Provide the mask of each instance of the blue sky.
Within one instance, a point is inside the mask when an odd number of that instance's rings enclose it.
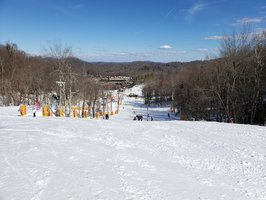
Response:
[[[72,46],[75,56],[88,61],[97,61],[120,62],[142,60],[146,60],[163,62],[201,60],[218,56],[218,50],[221,39],[224,35],[241,29],[244,23],[249,23],[254,32],[266,29],[266,0],[204,0],[200,1],[190,0],[89,0],[42,0],[0,0],[0,43],[13,42],[17,44],[19,48],[31,54],[41,55],[45,53],[43,49],[50,43],[56,41],[68,46]]]

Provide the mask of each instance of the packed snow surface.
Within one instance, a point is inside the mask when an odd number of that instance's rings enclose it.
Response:
[[[125,96],[119,115],[111,116],[109,120],[44,117],[33,118],[31,114],[25,118],[18,116],[18,107],[0,107],[0,200],[77,200],[81,199],[92,200],[96,199],[109,200],[142,199],[163,200],[229,200],[234,199],[245,200],[266,199],[266,127],[209,122],[177,121],[172,114],[168,119],[168,108],[154,107],[148,109],[143,105],[143,98],[130,98]],[[145,117],[143,121],[132,121],[135,114],[141,114]],[[140,91],[139,86],[127,91],[136,93]],[[154,118],[154,121],[147,121],[147,113]]]

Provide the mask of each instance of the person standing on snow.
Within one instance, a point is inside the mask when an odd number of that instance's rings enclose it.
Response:
[[[34,106],[33,111],[33,117],[36,117],[36,110]]]

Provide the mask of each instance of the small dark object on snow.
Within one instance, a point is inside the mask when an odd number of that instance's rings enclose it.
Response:
[[[136,115],[136,119],[137,117],[138,121],[142,121],[143,120],[143,116],[141,115]]]
[[[131,93],[127,96],[132,97],[138,97],[138,95],[133,93]]]

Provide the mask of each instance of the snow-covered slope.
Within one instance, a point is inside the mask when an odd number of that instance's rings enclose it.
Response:
[[[22,200],[33,200],[42,199],[57,200],[100,199],[123,200],[127,199],[180,200],[209,199],[214,200],[223,199],[227,200],[234,199],[244,200],[251,199],[266,199],[266,127],[208,122],[187,122],[168,119],[167,108],[147,108],[142,105],[142,98],[129,98],[125,96],[123,108],[120,114],[112,117],[108,120],[61,118],[26,117],[24,118],[18,117],[17,107],[0,108],[0,200],[7,200],[13,199]],[[134,114],[144,113],[144,121],[133,121]],[[154,121],[146,121],[145,117],[148,112],[154,117]],[[133,88],[137,93],[140,89]]]

